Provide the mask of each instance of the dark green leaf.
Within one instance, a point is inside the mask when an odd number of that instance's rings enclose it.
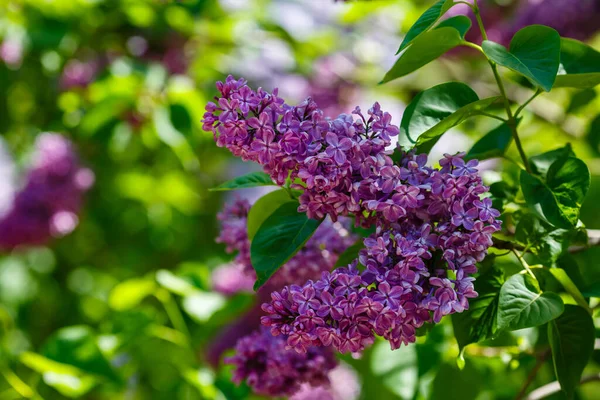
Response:
[[[251,262],[257,274],[256,290],[263,285],[268,279],[304,245],[318,227],[322,221],[310,219],[303,213],[297,212],[297,203],[285,203],[266,219],[257,232],[251,244]]]
[[[528,275],[518,274],[510,277],[503,285],[500,291],[497,320],[497,326],[498,330],[517,330],[542,325],[558,317],[564,310],[564,305],[562,300],[559,295],[549,292],[542,293],[536,281]]]
[[[416,145],[419,152],[428,152],[444,133],[468,119],[475,116],[479,115],[495,102],[501,98],[499,97],[492,97],[473,102],[461,108],[419,136]]]
[[[497,127],[492,130],[475,143],[466,155],[465,159],[472,159],[485,160],[491,158],[503,156],[512,141],[512,131],[506,123],[502,123]]]
[[[600,114],[594,118],[590,124],[586,137],[586,140],[596,155],[600,155]]]
[[[593,87],[600,84],[600,53],[587,45],[574,39],[561,38],[560,66],[554,87],[572,87],[584,89]]]
[[[534,173],[538,174],[545,178],[549,168],[555,162],[559,160],[563,160],[567,158],[575,155],[569,143],[564,147],[546,152],[541,154],[530,157],[529,161],[532,167]]]
[[[398,54],[407,47],[421,34],[433,26],[439,19],[444,14],[453,6],[453,0],[439,0],[419,17],[413,26],[409,29],[402,42],[396,54]]]
[[[504,281],[504,273],[500,267],[492,266],[478,277],[474,283],[475,289],[479,295],[477,298],[469,300],[469,309],[461,313],[452,314],[452,322],[456,339],[461,349],[469,344],[479,342],[492,337],[496,331],[496,320],[500,290]]]
[[[435,29],[447,27],[452,27],[456,29],[460,34],[461,38],[465,39],[464,38],[466,34],[471,27],[472,23],[471,19],[466,16],[462,15],[458,15],[447,19],[441,22]]]
[[[61,329],[49,338],[44,347],[42,352],[43,356],[60,363],[70,365],[78,368],[84,372],[114,380],[119,379],[108,362],[100,351],[97,344],[96,337],[90,328],[86,326],[74,326]]]
[[[420,135],[426,132],[463,107],[479,100],[477,95],[468,85],[458,82],[450,82],[435,86],[420,92],[405,109],[400,126],[400,134],[397,142],[406,149],[413,147],[417,141]]]
[[[484,52],[488,58],[498,64],[521,74],[546,91],[551,91],[559,68],[561,43],[560,36],[554,29],[540,25],[532,25],[519,30],[512,39],[510,45],[510,51],[500,44],[488,40],[483,42],[482,47]]]
[[[400,57],[391,69],[386,74],[381,83],[385,83],[407,75],[436,59],[453,48],[461,44],[462,39],[459,31],[453,27],[448,26],[423,33],[416,38],[413,43]]]
[[[297,201],[291,198],[289,194],[286,190],[282,189],[269,193],[262,197],[253,204],[248,214],[247,225],[248,238],[252,240],[263,222],[281,205],[288,202],[295,202],[297,207]]]
[[[270,186],[275,185],[269,175],[263,172],[254,172],[247,174],[226,182],[222,184],[215,188],[210,189],[210,191],[226,191],[247,188],[262,186]]]
[[[593,89],[588,88],[575,93],[572,97],[568,107],[567,108],[566,113],[570,114],[575,113],[592,102],[594,100],[597,98],[597,92]]]
[[[553,225],[560,228],[571,229],[577,224],[579,217],[579,211],[584,198],[589,188],[591,180],[589,170],[583,161],[573,157],[569,157],[565,159],[559,159],[553,163],[547,171],[545,184],[540,178],[521,170],[521,182],[523,193],[528,205]]]
[[[346,266],[351,263],[358,258],[358,254],[361,249],[364,248],[363,239],[361,239],[346,249],[339,257],[335,265],[336,269],[338,267]]]
[[[555,372],[557,378],[563,390],[569,399],[573,398],[574,390],[579,384],[583,370],[588,362],[594,349],[595,332],[593,320],[586,310],[580,307],[566,304],[564,313],[557,319],[551,322],[548,326],[548,336],[552,352]]]
[[[546,266],[552,266],[557,260],[568,248],[572,235],[571,231],[563,229],[556,228],[541,220],[533,214],[528,213],[523,216],[517,225],[515,233],[515,239],[526,247],[534,254],[538,257],[540,262]]]

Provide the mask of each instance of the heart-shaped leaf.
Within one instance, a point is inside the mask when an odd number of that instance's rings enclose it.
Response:
[[[502,157],[512,142],[512,133],[510,127],[505,123],[503,123],[489,132],[474,144],[465,157],[467,159],[473,159],[484,160],[496,157]]]
[[[461,313],[452,314],[452,322],[455,336],[460,349],[470,344],[491,338],[496,333],[496,322],[498,307],[498,301],[501,288],[504,282],[504,273],[502,269],[494,265],[488,270],[481,274],[474,283],[475,289],[479,295],[477,298],[469,300],[469,309]]]
[[[560,316],[564,310],[564,305],[562,300],[559,295],[551,292],[541,292],[536,281],[528,275],[517,274],[510,277],[503,285],[500,291],[497,321],[497,327],[499,331],[504,330],[517,330],[542,325]]]
[[[439,0],[432,6],[422,14],[408,31],[405,36],[396,54],[398,54],[411,44],[420,34],[426,31],[434,25],[454,4],[454,0]]]
[[[416,143],[420,136],[463,107],[479,100],[478,96],[468,85],[458,82],[448,82],[433,87],[420,92],[411,102],[404,111],[400,126],[400,134],[398,138],[398,143],[405,148],[412,148]]]
[[[595,332],[594,324],[591,316],[587,311],[580,307],[572,305],[566,305],[564,313],[548,325],[548,338],[552,353],[555,372],[557,378],[568,399],[572,399],[575,389],[579,384],[583,371],[591,356],[594,350]]]
[[[416,38],[412,44],[400,57],[388,72],[380,83],[385,83],[407,75],[436,59],[448,51],[462,43],[461,33],[455,28],[451,26],[448,26],[423,33]]]
[[[263,222],[281,205],[288,202],[295,202],[297,207],[297,201],[291,198],[289,193],[285,190],[281,189],[269,193],[262,197],[253,204],[248,214],[247,225],[248,238],[252,240]]]
[[[210,189],[210,191],[227,191],[253,187],[266,186],[270,186],[275,185],[269,175],[263,172],[252,172],[236,178],[232,180],[226,182],[222,184],[215,188]]]
[[[520,178],[523,194],[528,205],[553,225],[560,228],[571,229],[577,224],[581,205],[589,189],[591,180],[589,170],[584,162],[574,157],[556,160],[548,170],[545,181],[522,170]]]
[[[281,266],[300,250],[318,227],[322,221],[307,218],[306,214],[297,212],[297,203],[292,202],[283,204],[270,215],[259,228],[251,244],[251,261],[257,275],[256,289],[263,285]]]
[[[554,87],[572,87],[584,89],[593,87],[600,84],[600,52],[581,42],[573,39],[561,38],[560,66]]]
[[[521,74],[546,91],[551,91],[559,68],[561,43],[559,34],[554,29],[540,25],[532,25],[519,30],[510,42],[510,51],[500,44],[488,40],[483,42],[482,48],[487,57],[494,62]]]

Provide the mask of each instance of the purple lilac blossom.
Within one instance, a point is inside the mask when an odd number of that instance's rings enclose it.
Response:
[[[99,68],[99,63],[96,61],[81,61],[76,59],[72,59],[66,63],[61,76],[61,87],[66,90],[78,87],[85,87],[91,83],[95,78]]]
[[[331,270],[337,261],[339,255],[356,241],[357,237],[348,231],[350,222],[347,218],[334,223],[328,220],[322,223],[306,245],[271,277],[262,291],[277,289],[289,284],[318,278],[322,272]],[[247,235],[247,218],[250,208],[250,204],[247,200],[239,198],[225,206],[217,216],[221,223],[221,232],[216,242],[225,244],[228,252],[238,252],[232,264],[216,269],[212,277],[213,289],[221,293],[228,295],[251,289],[256,277],[250,258],[250,242]]]
[[[77,156],[70,141],[58,134],[50,133],[43,133],[36,139],[33,165],[27,176],[25,185],[14,197],[11,208],[0,220],[0,249],[10,249],[25,245],[39,245],[44,244],[53,237],[61,237],[71,232],[78,225],[78,216],[83,200],[83,196],[93,183],[94,175],[90,170],[80,166]]]
[[[343,353],[361,351],[373,342],[377,334],[389,341],[393,349],[415,341],[416,329],[427,323],[439,323],[443,316],[469,309],[468,299],[476,297],[471,276],[477,271],[476,262],[482,261],[492,243],[492,234],[500,229],[499,212],[491,208],[488,199],[480,200],[488,192],[476,170],[477,161],[464,162],[462,153],[454,156],[447,155],[440,161],[441,169],[426,167],[426,155],[405,154],[398,171],[395,187],[382,199],[369,201],[370,207],[379,211],[376,233],[364,240],[365,248],[360,251],[358,261],[367,268],[359,273],[355,263],[345,268],[323,273],[321,279],[310,281],[301,286],[293,285],[273,293],[270,302],[263,304],[263,310],[269,315],[262,317],[262,324],[270,327],[273,335],[285,335],[289,347],[301,353],[311,346],[333,346]]]
[[[222,96],[207,105],[203,123],[204,129],[213,132],[218,146],[227,148],[236,156],[259,163],[275,182],[282,185],[288,179],[300,178],[303,184],[293,184],[294,188],[302,190],[299,211],[307,213],[309,217],[319,219],[329,216],[334,223],[339,217],[353,214],[360,225],[366,226],[372,224],[374,216],[368,202],[386,197],[386,193],[376,191],[383,170],[393,168],[388,172],[395,173],[392,163],[385,150],[391,143],[391,137],[398,134],[399,128],[391,123],[391,114],[382,111],[379,104],[375,103],[365,116],[357,106],[351,115],[343,114],[332,120],[326,117],[313,100],[309,98],[293,108],[277,96],[277,89],[271,94],[261,89],[252,91],[243,79],[237,80],[230,76],[216,85]]]
[[[345,364],[342,363],[329,372],[328,376],[330,383],[326,385],[315,387],[308,384],[302,384],[301,388],[289,399],[292,400],[356,400],[360,394],[360,384],[356,372]]]
[[[314,347],[302,354],[286,349],[286,340],[282,337],[274,337],[264,328],[237,341],[235,356],[224,359],[226,363],[234,366],[233,380],[237,383],[244,381],[259,395],[272,396],[282,396],[291,395],[298,391],[304,383],[314,386],[321,386],[329,383],[328,372],[336,366],[336,360],[330,349]]]
[[[294,186],[302,191],[299,210],[312,218],[330,217],[335,221],[338,217],[353,214],[360,225],[377,227],[377,232],[365,240],[359,259],[367,270],[359,272],[355,262],[346,268],[323,273],[321,279],[309,281],[302,286],[292,285],[272,294],[271,302],[263,304],[263,325],[271,327],[272,335],[285,335],[288,347],[302,353],[312,346],[333,346],[341,352],[357,352],[374,342],[375,335],[383,336],[395,348],[415,341],[415,330],[428,322],[438,323],[442,317],[468,308],[468,299],[476,296],[471,275],[476,272],[475,263],[483,260],[492,241],[492,233],[500,229],[499,213],[484,199],[488,191],[477,172],[477,160],[463,161],[464,154],[446,155],[440,162],[441,169],[427,167],[427,156],[404,153],[400,164],[396,166],[385,150],[398,130],[376,102],[366,118],[358,107],[353,113],[357,117],[343,114],[333,120],[326,118],[311,98],[292,108],[274,93],[270,94],[261,89],[255,92],[247,87],[245,81],[228,77],[226,82],[216,84],[223,97],[207,106],[204,122],[205,129],[213,131],[218,145],[227,147],[236,155],[260,163],[277,183],[283,184],[288,175],[303,182]]]

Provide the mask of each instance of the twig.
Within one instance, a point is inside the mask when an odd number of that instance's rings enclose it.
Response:
[[[555,381],[534,390],[526,398],[526,400],[540,400],[553,394],[560,392],[561,389],[559,381]],[[581,385],[591,382],[600,381],[600,373],[591,375],[585,377],[581,379],[580,384]]]
[[[542,367],[550,353],[549,349],[540,354],[537,358],[537,361],[534,367],[530,372],[527,377],[527,378],[516,397],[515,400],[522,400],[525,396],[528,388],[535,378],[541,367]]]

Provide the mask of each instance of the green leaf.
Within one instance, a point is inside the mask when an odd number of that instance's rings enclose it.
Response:
[[[512,142],[512,133],[510,127],[505,123],[501,123],[500,125],[489,132],[474,144],[465,157],[467,159],[473,159],[484,160],[497,157],[502,157]]]
[[[453,0],[439,0],[419,17],[413,26],[407,32],[396,54],[398,54],[407,47],[421,34],[433,26],[454,4]]]
[[[532,156],[529,160],[533,170],[533,172],[545,178],[550,167],[554,163],[559,160],[563,160],[571,156],[575,157],[575,153],[573,152],[570,144],[564,145],[564,147],[546,152],[538,155]]]
[[[480,115],[491,105],[501,98],[499,97],[492,97],[473,102],[461,108],[419,136],[416,145],[419,152],[428,152],[435,144],[444,133],[468,119],[475,116]]]
[[[590,145],[591,149],[595,154],[596,156],[600,155],[600,114],[594,118],[590,124],[586,137],[586,142]]]
[[[65,328],[59,330],[50,337],[43,347],[42,355],[57,362],[73,366],[86,373],[99,376],[118,381],[120,378],[116,374],[100,350],[97,344],[97,338],[89,326],[73,326]]]
[[[554,29],[540,25],[532,25],[519,30],[512,39],[510,45],[510,51],[500,44],[487,40],[483,42],[482,47],[484,52],[489,59],[498,64],[521,74],[546,91],[551,91],[559,68],[561,43],[560,36]]]
[[[572,236],[572,232],[564,229],[556,228],[530,213],[526,213],[518,223],[515,232],[515,239],[526,247],[534,254],[538,257],[540,262],[547,266],[553,266],[561,255],[567,250]]]
[[[156,272],[156,281],[163,287],[173,293],[182,296],[190,295],[196,291],[197,287],[195,286],[187,280],[180,277],[172,273],[171,271],[162,269]]]
[[[446,27],[452,27],[458,31],[463,40],[468,31],[471,27],[472,23],[471,19],[466,16],[462,15],[458,15],[447,19],[441,22],[437,25],[435,29],[438,29]]]
[[[565,270],[561,268],[550,268],[550,273],[559,281],[566,291],[566,292],[570,294],[580,306],[587,308],[589,305],[578,288],[573,281],[569,276]]]
[[[400,126],[400,134],[398,138],[398,143],[405,148],[409,148],[413,147],[421,135],[437,125],[443,120],[467,105],[475,102],[480,99],[477,95],[468,85],[458,82],[448,82],[433,87],[420,92],[411,102],[404,111]]]
[[[131,279],[120,283],[115,286],[110,293],[108,301],[109,305],[114,309],[118,311],[123,311],[131,309],[138,305],[148,296],[152,295],[155,292],[157,284],[153,281],[148,279]]]
[[[74,398],[79,398],[87,393],[96,385],[97,381],[93,376],[83,373],[80,369],[54,361],[40,355],[29,352],[25,352],[20,355],[20,360],[24,365],[41,374],[45,384],[55,389],[64,396]]]
[[[593,88],[589,88],[576,92],[572,97],[566,111],[567,114],[572,114],[577,112],[588,105],[597,98],[597,93]]]
[[[584,198],[589,189],[591,180],[589,170],[583,161],[573,157],[565,159],[560,159],[553,163],[548,170],[545,183],[539,178],[522,170],[520,176],[523,193],[527,204],[550,223],[558,228],[571,229],[576,226],[579,218],[579,211]]]
[[[460,349],[462,349],[469,344],[479,342],[492,337],[496,331],[496,322],[500,290],[504,281],[504,273],[502,269],[494,265],[484,272],[476,279],[474,284],[478,297],[469,301],[469,309],[461,313],[456,313],[451,316],[455,336]]]
[[[211,191],[227,191],[253,187],[266,186],[271,186],[276,184],[272,180],[269,175],[263,172],[252,172],[234,179],[226,182],[222,184],[215,188],[209,189]]]
[[[359,239],[359,240],[355,242],[352,246],[348,247],[339,257],[334,267],[335,268],[339,267],[346,266],[351,263],[358,258],[358,254],[360,250],[364,247],[363,239]]]
[[[581,42],[573,39],[561,38],[560,66],[554,87],[572,87],[584,89],[593,87],[600,84],[600,52]]]
[[[248,214],[247,225],[248,237],[251,241],[262,224],[278,207],[285,203],[291,202],[298,203],[295,199],[292,199],[287,191],[283,189],[277,190],[267,194],[256,201],[252,206]]]
[[[251,244],[251,262],[257,274],[257,281],[255,285],[255,290],[261,286],[286,262],[304,245],[318,227],[322,221],[310,219],[303,213],[297,212],[297,203],[285,203],[266,219],[257,232]]]
[[[505,330],[517,330],[542,325],[560,316],[564,310],[564,305],[562,300],[559,295],[551,292],[544,292],[542,293],[536,281],[528,275],[518,274],[510,277],[503,285],[500,291],[497,320],[498,331]]]
[[[555,374],[567,398],[572,399],[574,394],[575,389],[579,384],[583,371],[591,356],[594,349],[595,331],[593,320],[586,310],[580,307],[566,304],[564,313],[557,319],[551,322],[548,326],[548,335],[550,346],[552,351]]]
[[[416,38],[411,46],[403,53],[380,83],[385,83],[409,74],[436,59],[453,48],[461,44],[462,40],[460,32],[453,27],[449,26],[423,33]]]

